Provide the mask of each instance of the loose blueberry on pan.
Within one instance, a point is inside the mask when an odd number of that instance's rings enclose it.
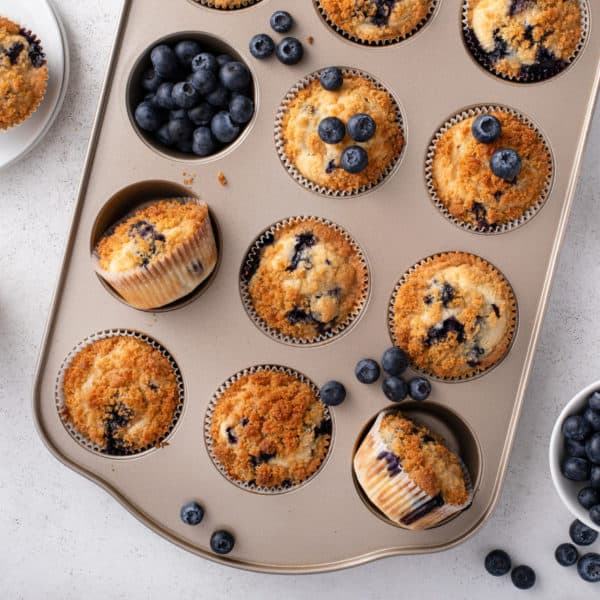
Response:
[[[320,390],[320,398],[323,403],[329,406],[336,406],[342,403],[346,397],[346,389],[342,383],[335,381],[329,381],[322,386]]]
[[[276,48],[276,55],[279,61],[286,65],[294,65],[300,62],[304,54],[304,49],[302,43],[297,39],[293,37],[287,37],[280,41]]]
[[[558,546],[555,551],[555,557],[558,563],[562,566],[571,566],[575,564],[579,558],[579,554],[576,548],[573,544],[567,543],[563,543]]]
[[[202,507],[195,501],[191,501],[183,506],[180,511],[180,517],[183,522],[188,525],[195,526],[199,524],[202,520],[204,516],[204,511]]]
[[[233,549],[235,544],[235,540],[234,536],[230,533],[224,530],[218,530],[213,533],[210,540],[210,546],[213,551],[218,554],[224,555],[230,553]]]
[[[377,381],[380,375],[380,368],[376,361],[372,359],[362,359],[357,364],[355,368],[355,375],[360,382],[366,384],[371,384]]]
[[[503,550],[496,549],[490,552],[485,558],[484,566],[487,572],[494,576],[502,576],[506,574],[510,571],[512,564],[509,555]]]
[[[385,395],[391,402],[400,402],[405,399],[408,393],[408,387],[405,381],[398,377],[394,376],[390,376],[385,378],[382,384],[382,388]]]
[[[273,13],[270,19],[270,24],[273,30],[278,33],[285,33],[289,32],[292,28],[293,24],[293,19],[289,12],[280,10]]]
[[[597,532],[578,520],[572,521],[569,531],[570,537],[574,543],[580,546],[587,546],[593,544],[596,540],[598,536]]]
[[[249,44],[249,49],[252,56],[258,59],[265,59],[272,55],[275,50],[275,44],[273,40],[269,35],[261,33],[262,34],[257,34],[252,37]]]
[[[418,401],[422,401],[426,400],[429,396],[431,392],[431,386],[430,382],[426,379],[421,377],[416,377],[411,379],[409,383],[409,394],[412,399]]]
[[[511,573],[511,579],[514,585],[519,589],[530,589],[535,585],[536,577],[535,573],[532,568],[526,565],[521,565],[514,568]]]
[[[408,366],[408,358],[405,352],[400,347],[392,347],[385,351],[382,357],[381,364],[384,371],[390,375],[400,376],[405,371]]]

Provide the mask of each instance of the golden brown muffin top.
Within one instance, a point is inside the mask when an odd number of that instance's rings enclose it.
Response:
[[[278,228],[261,250],[254,273],[250,272],[248,292],[257,315],[271,328],[283,335],[299,339],[310,339],[343,325],[358,307],[365,294],[364,287],[368,272],[357,250],[343,232],[332,225],[327,225],[315,219],[307,219],[300,222],[295,221]]]
[[[486,113],[497,118],[501,124],[501,135],[496,141],[489,144],[478,142],[472,133],[471,128],[477,116],[468,117],[449,127],[440,137],[435,146],[431,167],[432,183],[437,197],[453,217],[464,223],[483,229],[490,229],[510,222],[520,218],[543,197],[552,169],[552,159],[542,137],[534,127],[515,115],[501,110],[492,110]],[[518,151],[522,161],[521,171],[515,180],[508,181],[493,174],[489,161],[496,150],[508,148]]]
[[[404,144],[404,139],[399,123],[395,104],[389,93],[379,88],[364,76],[345,73],[343,83],[339,90],[329,91],[322,88],[318,79],[312,81],[292,98],[287,105],[282,121],[281,135],[284,145],[284,154],[299,173],[312,182],[335,191],[352,191],[377,182],[398,157]],[[347,134],[339,144],[325,144],[318,135],[318,125],[325,117],[337,117],[346,124],[352,115],[366,113],[375,121],[376,131],[372,138],[365,142],[355,142]],[[368,154],[368,166],[361,172],[353,175],[340,166],[341,154],[348,146],[362,146]]]
[[[260,2],[260,0],[195,0],[198,2],[212,6],[216,8],[223,9],[229,9],[238,8],[244,6],[248,6]]]
[[[463,505],[468,501],[470,493],[462,462],[458,457],[445,446],[442,438],[423,425],[416,423],[396,411],[384,415],[378,432],[386,445],[397,458],[402,468],[420,488],[434,498],[440,493],[445,503],[452,505]]]
[[[484,60],[493,70],[502,75],[516,78],[531,75],[535,78],[544,78],[554,74],[565,67],[569,58],[574,54],[581,37],[581,10],[579,0],[470,0],[468,14],[468,23]]]
[[[516,303],[511,287],[501,274],[488,262],[476,256],[461,252],[448,252],[428,259],[408,275],[397,291],[393,306],[393,334],[397,345],[405,350],[416,367],[441,378],[457,378],[471,376],[492,366],[500,360],[508,350],[514,331],[516,315]]]
[[[353,37],[371,42],[404,38],[424,23],[430,13],[433,4],[432,0],[394,0],[390,1],[376,0],[319,0],[320,5],[328,17],[337,27]]]
[[[157,261],[173,252],[184,243],[195,235],[209,217],[207,204],[192,200],[166,199],[157,201],[136,211],[128,218],[109,230],[102,238],[95,249],[100,269],[112,272],[122,272],[146,266]]]
[[[331,437],[331,423],[316,393],[311,386],[292,374],[274,370],[263,370],[243,375],[227,388],[218,398],[211,418],[210,435],[212,443],[212,453],[231,478],[238,481],[264,487],[288,486],[298,484],[310,477],[319,467],[327,453]]]
[[[13,22],[0,16],[0,130],[6,129],[23,121],[37,108],[46,91],[48,75],[48,70],[43,52],[39,43],[36,38]]]
[[[158,350],[145,341],[129,336],[115,336],[95,341],[78,352],[65,372],[63,387],[64,405],[64,416],[78,431],[109,454],[125,454],[137,451],[156,443],[168,433],[179,401],[179,395],[176,375],[168,359]]]

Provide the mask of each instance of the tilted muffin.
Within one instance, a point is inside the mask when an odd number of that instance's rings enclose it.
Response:
[[[349,36],[359,41],[374,42],[404,39],[416,31],[425,23],[432,12],[434,4],[432,0],[368,0],[318,0],[318,4],[329,21]]]
[[[298,376],[283,369],[264,368],[238,376],[218,397],[211,416],[209,432],[211,454],[229,477],[237,482],[266,488],[287,487],[301,483],[317,471],[327,453],[331,437],[331,421],[315,390]]]
[[[378,183],[389,171],[398,159],[404,144],[404,139],[396,104],[389,93],[363,75],[343,70],[343,83],[338,90],[325,90],[318,79],[309,79],[305,86],[285,102],[279,135],[284,161],[310,182],[334,192],[355,192]],[[319,123],[328,117],[336,117],[346,125],[350,118],[359,114],[366,114],[374,121],[375,131],[371,138],[364,142],[356,142],[347,133],[339,143],[325,143],[319,135]],[[369,158],[366,167],[358,173],[351,173],[341,167],[342,152],[353,145],[365,150]]]
[[[189,294],[213,272],[217,261],[217,249],[207,204],[193,199],[167,199],[157,201],[136,211],[111,229],[102,237],[95,249],[95,267],[98,274],[106,281],[133,307],[143,309],[159,308]]]
[[[158,443],[165,437],[171,428],[179,401],[178,381],[173,367],[161,351],[145,341],[131,336],[117,335],[104,339],[98,339],[81,349],[73,358],[65,371],[62,389],[63,419],[107,454],[131,454]]]
[[[260,250],[241,275],[247,283],[249,299],[259,319],[271,329],[282,335],[297,339],[310,340],[345,327],[356,314],[364,302],[368,280],[367,268],[358,248],[341,228],[314,218],[292,219],[276,227],[262,240]]]
[[[371,502],[392,521],[408,529],[419,530],[435,526],[468,507],[472,501],[473,494],[469,475],[460,458],[446,447],[442,439],[426,427],[413,421],[397,411],[387,411],[380,414],[356,452],[354,459],[354,472],[361,487]]]
[[[483,259],[465,252],[448,252],[431,257],[417,265],[405,278],[396,291],[392,306],[392,336],[396,344],[405,350],[416,368],[441,378],[465,378],[486,370],[501,360],[508,350],[514,333],[516,318],[516,302],[510,285],[495,267]]]
[[[464,31],[466,43],[477,60],[495,75],[520,81],[539,81],[554,76],[566,67],[576,52],[582,36],[582,14],[579,0],[468,0],[467,27]]]
[[[47,62],[39,41],[32,33],[0,15],[0,130],[5,130],[24,121],[37,110],[46,92],[48,76]]]
[[[553,169],[551,156],[542,136],[531,124],[507,110],[493,109],[480,112],[495,117],[501,125],[501,135],[492,143],[480,143],[473,134],[472,127],[478,116],[467,116],[442,132],[434,144],[430,170],[434,196],[452,216],[462,223],[487,231],[495,229],[519,219],[544,199],[549,179]],[[497,176],[493,172],[490,163],[493,153],[504,148],[510,148],[518,152],[522,162],[521,170],[516,178],[507,180]]]

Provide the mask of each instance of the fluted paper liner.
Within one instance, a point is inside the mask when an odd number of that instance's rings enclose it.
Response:
[[[216,2],[208,0],[192,0],[196,3],[203,6],[208,8],[217,10],[230,11],[237,10],[250,7],[261,2],[263,0],[238,0],[230,6],[223,6]]]

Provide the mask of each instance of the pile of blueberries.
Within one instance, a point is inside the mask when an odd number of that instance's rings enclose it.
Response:
[[[249,44],[249,49],[252,56],[258,59],[265,59],[271,56],[274,52],[280,62],[287,65],[293,65],[298,63],[303,58],[304,50],[302,43],[296,38],[291,36],[285,37],[276,45],[272,37],[264,33],[253,35]],[[270,26],[275,32],[283,34],[288,32],[292,29],[294,22],[292,17],[289,12],[280,10],[272,14],[270,21]]]
[[[143,100],[135,107],[134,118],[139,128],[150,133],[163,146],[203,157],[212,155],[236,139],[253,116],[255,108],[252,96],[252,78],[247,66],[227,54],[216,54],[200,46],[198,42],[187,39],[173,45],[161,44],[152,49],[150,55],[152,66],[143,73],[140,84],[146,94]]]
[[[233,550],[235,543],[235,538],[231,533],[225,530],[217,530],[211,535],[210,542],[210,546],[214,553],[223,555],[229,553]],[[180,519],[186,524],[192,526],[196,526],[203,520],[204,514],[204,509],[196,501],[192,501],[185,504],[180,511]]]

